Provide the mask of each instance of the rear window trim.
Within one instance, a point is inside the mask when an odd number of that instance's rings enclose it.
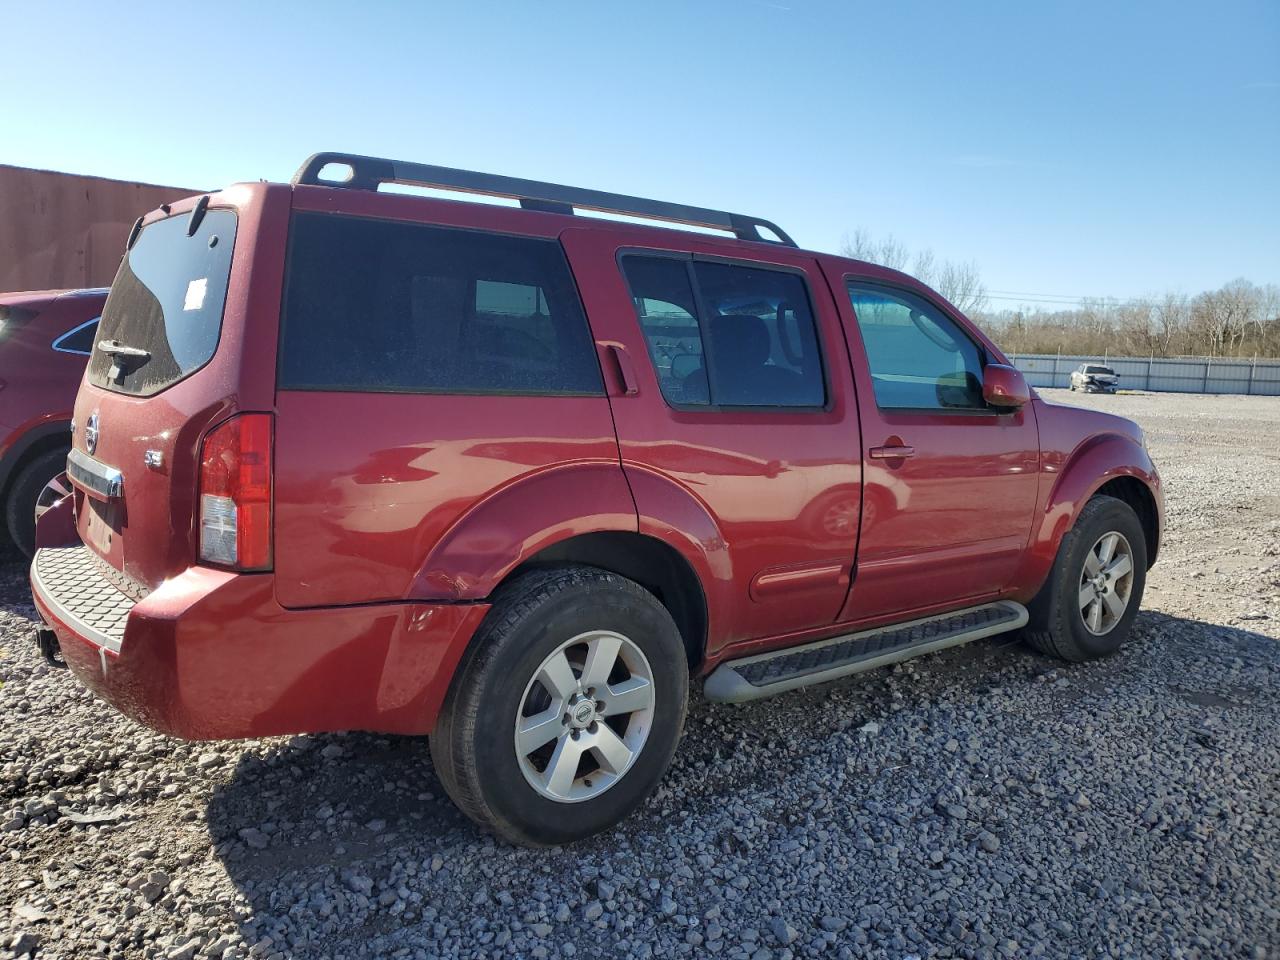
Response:
[[[602,392],[536,391],[526,390],[515,391],[505,390],[489,390],[485,391],[467,390],[414,389],[394,387],[359,387],[303,384],[303,385],[292,384],[286,387],[277,387],[277,393],[328,393],[357,395],[368,394],[401,395],[412,396],[501,397],[558,398],[590,398],[597,399],[606,395]]]
[[[699,261],[797,275],[803,285],[810,309],[821,370],[825,401],[823,405],[788,406],[768,405],[694,404],[676,403],[667,398],[659,383],[658,392],[667,407],[682,414],[759,414],[771,419],[779,416],[829,414],[835,409],[836,403],[821,323],[808,271],[802,266],[736,256],[713,255],[678,249],[625,246],[615,250],[615,266],[626,288],[632,319],[645,345],[645,352],[657,381],[657,362],[642,324],[635,312],[635,295],[622,261],[627,255],[678,260],[689,264],[690,281],[696,305],[700,312],[704,311],[703,298],[691,265]],[[701,337],[701,317],[695,317]]]
[[[405,216],[379,216],[305,207],[290,206],[289,218],[276,343],[275,388],[277,394],[295,392],[304,393],[369,394],[418,396],[572,398],[608,398],[608,391],[594,331],[572,262],[559,235],[552,236],[455,224]],[[298,384],[282,385],[284,358],[283,345],[287,320],[287,304],[290,270],[293,262],[296,238],[294,223],[299,214],[314,215],[375,222],[415,225],[478,235],[537,241],[554,246],[559,252],[577,302],[599,379],[600,389],[591,391],[478,390],[407,388],[400,387],[338,386],[327,384]]]

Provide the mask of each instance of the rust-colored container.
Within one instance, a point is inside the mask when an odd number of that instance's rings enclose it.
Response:
[[[150,184],[0,165],[0,291],[97,287],[110,285],[118,266],[130,228],[138,216],[162,204],[201,192],[197,189]]]

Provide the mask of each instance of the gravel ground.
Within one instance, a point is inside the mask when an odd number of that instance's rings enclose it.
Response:
[[[65,673],[45,668],[29,640],[33,614],[20,564],[0,563],[0,672],[5,719],[0,745],[0,956],[35,951],[40,958],[646,956],[799,957],[1280,957],[1280,430],[1280,399],[1167,396],[1082,397],[1046,390],[1055,399],[1121,412],[1143,423],[1167,484],[1170,530],[1130,645],[1110,661],[1068,668],[1002,637],[820,688],[734,709],[695,700],[678,757],[657,795],[621,829],[580,846],[539,851],[508,848],[478,833],[442,796],[424,741],[364,735],[297,737],[228,744],[188,744],[152,734],[96,701]]]

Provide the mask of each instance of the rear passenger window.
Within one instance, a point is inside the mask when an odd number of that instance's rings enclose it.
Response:
[[[293,220],[281,343],[280,385],[282,389],[480,394],[564,395],[602,394],[603,388],[593,343],[562,249],[555,241],[326,214],[300,213]]]
[[[794,273],[716,262],[635,255],[627,255],[621,262],[664,397],[675,406],[821,408],[826,402],[825,382],[813,315],[804,280]]]

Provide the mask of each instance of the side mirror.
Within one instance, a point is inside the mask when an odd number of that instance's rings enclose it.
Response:
[[[988,364],[983,371],[983,397],[987,404],[994,407],[1011,410],[1021,407],[1031,401],[1029,388],[1021,372],[1012,366],[1001,364]]]

